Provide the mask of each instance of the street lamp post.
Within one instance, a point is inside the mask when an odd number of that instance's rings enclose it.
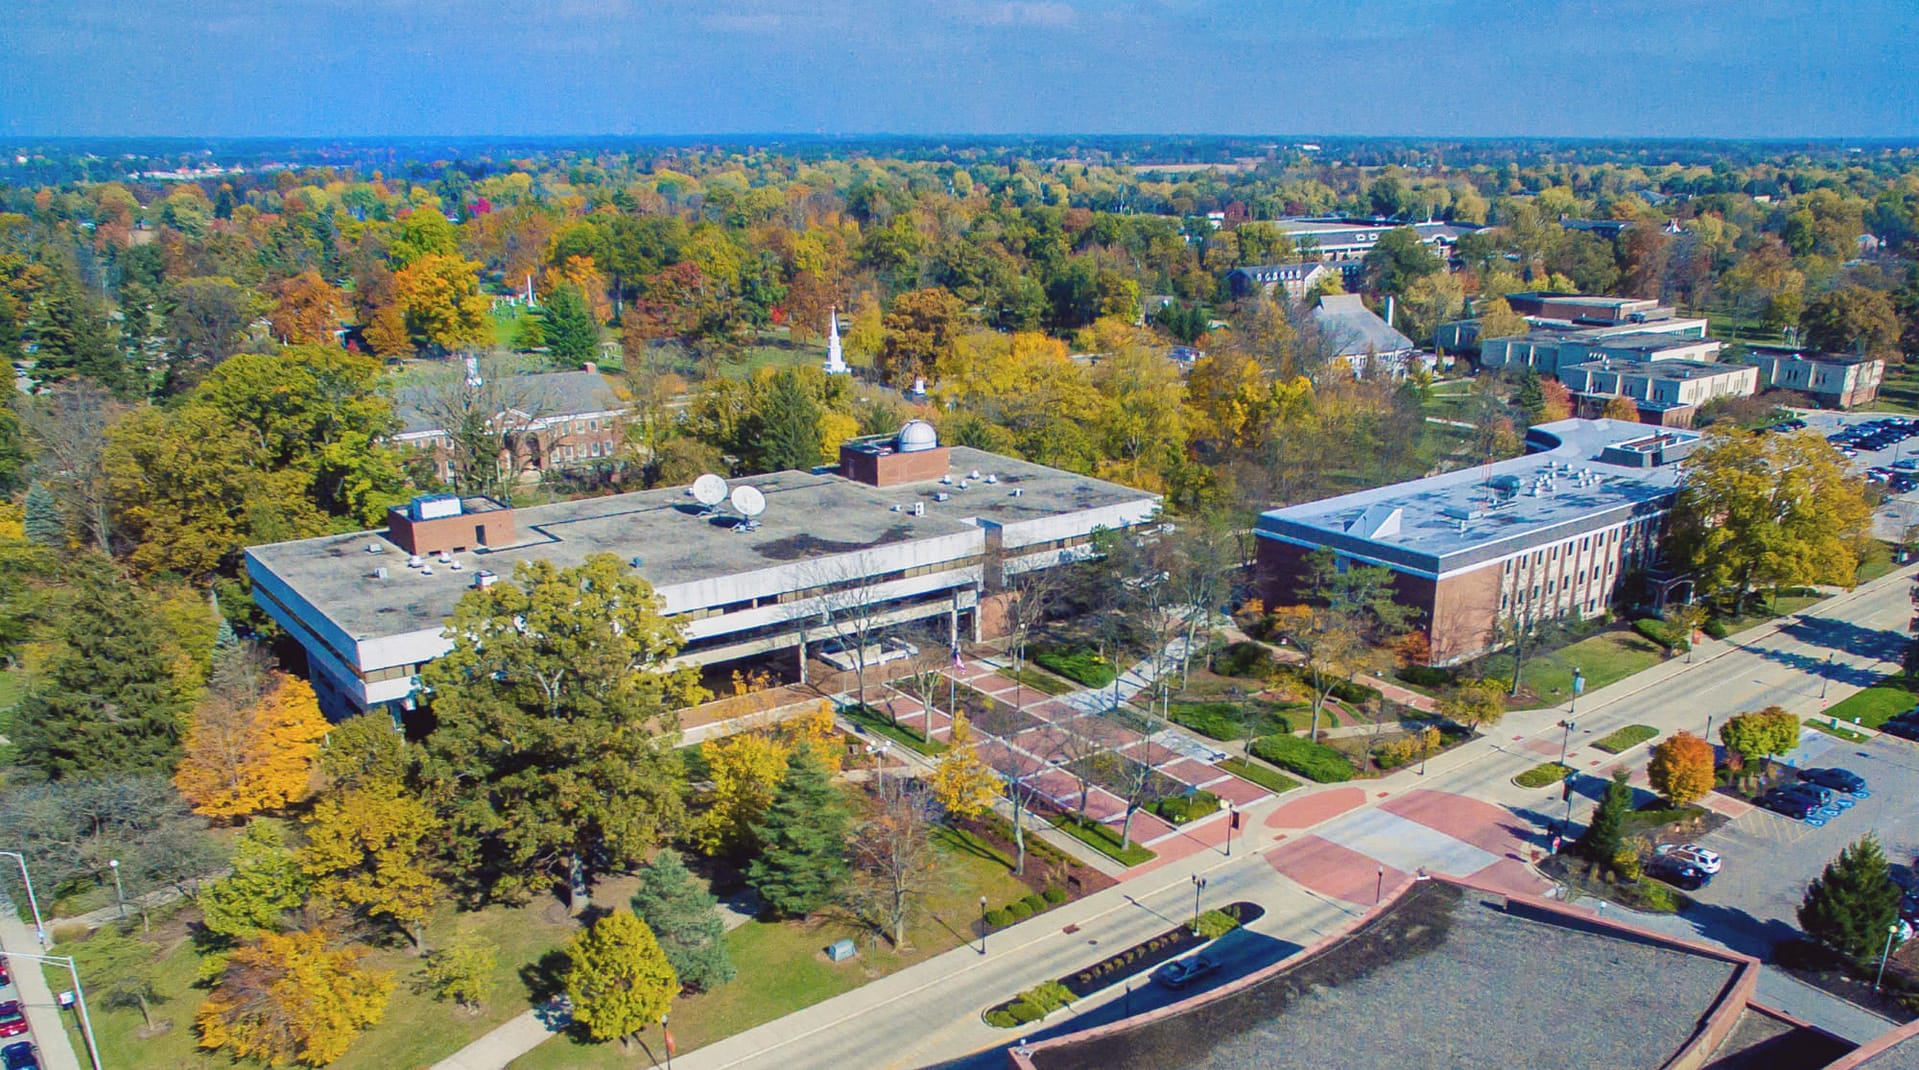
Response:
[[[91,1064],[94,1070],[103,1070],[91,1025],[84,993],[75,962],[71,956],[52,956],[0,950],[0,958],[17,958],[40,962],[49,962],[64,966],[72,976],[78,1017]]]
[[[47,938],[42,917],[37,906],[37,901],[28,870],[22,853],[13,851],[0,851],[0,856],[8,856],[14,858],[18,864],[22,875],[26,893],[35,922],[36,937],[43,951],[47,946]]]
[[[669,1015],[662,1013],[661,1022],[663,1037],[663,1044],[667,1058],[667,1070],[671,1070],[675,1046],[668,1028]]]
[[[1836,651],[1829,652],[1826,662],[1827,671],[1822,673],[1822,677],[1820,695],[1822,702],[1826,699],[1830,680],[1830,670],[1833,663]]]
[[[1377,870],[1376,895],[1375,902],[1377,906],[1383,898],[1383,881],[1384,869],[1383,865],[1378,865]]]
[[[1194,886],[1195,899],[1193,929],[1197,933],[1199,929],[1201,894],[1207,885],[1207,878],[1193,874],[1191,880]]]
[[[981,913],[981,925],[980,954],[986,955],[987,918],[987,899],[986,895],[981,895],[978,900]]]
[[[1578,698],[1583,692],[1585,684],[1585,679],[1578,668],[1574,666],[1572,682],[1572,697],[1569,703],[1569,714],[1576,714],[1576,703]]]
[[[1879,990],[1892,944],[1900,929],[1900,924],[1896,921],[1888,926],[1888,937],[1882,952],[1882,957],[1878,969],[1873,988],[1875,992]]]
[[[116,898],[118,903],[120,919],[123,921],[127,920],[127,914],[124,894],[119,872],[120,861],[116,858],[109,861],[116,889]]]
[[[1563,730],[1562,737],[1562,749],[1559,761],[1560,766],[1565,766],[1568,750],[1570,733],[1576,726],[1576,722],[1570,718],[1560,721]]]

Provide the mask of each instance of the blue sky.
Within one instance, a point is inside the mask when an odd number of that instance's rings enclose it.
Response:
[[[1918,0],[1585,0],[895,0],[521,0],[8,0],[0,40],[0,133],[19,135],[339,136],[792,133],[1232,133],[1473,136],[1919,137]]]

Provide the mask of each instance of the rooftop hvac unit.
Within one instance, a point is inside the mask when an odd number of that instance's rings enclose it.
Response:
[[[953,482],[953,477],[949,474],[944,474],[939,477],[939,482],[944,485],[951,485]]]
[[[969,473],[967,478],[971,480],[977,480],[981,478],[981,473],[977,470],[971,470]]]
[[[366,548],[366,552],[370,554],[380,554],[384,552],[381,544],[377,542],[369,542]]]
[[[451,556],[448,552],[443,550],[437,556],[437,561],[442,564],[449,564],[452,560]]]
[[[969,488],[970,484],[968,480],[961,480],[957,485],[956,489],[964,491]]]
[[[426,565],[423,565],[420,571],[420,575],[425,576],[430,576],[434,574],[432,566],[430,564]]]
[[[912,515],[917,517],[924,516],[925,512],[925,503],[922,501],[915,501],[912,505]]]
[[[480,589],[484,589],[489,587],[496,583],[498,578],[496,574],[488,570],[481,570],[476,573],[474,586]]]
[[[997,475],[989,472],[984,478],[985,482],[989,484],[995,484],[998,482]]]
[[[1010,491],[1010,496],[1017,498],[1023,495],[1023,488],[1015,488]]]
[[[459,571],[463,569],[462,563],[456,559],[451,562],[448,568],[453,571]]]
[[[414,554],[409,556],[407,563],[409,568],[419,568],[423,566],[424,560],[419,554]]]
[[[387,579],[388,571],[386,567],[382,566],[374,569],[372,575],[374,579],[379,580]]]
[[[643,559],[640,555],[635,555],[629,558],[630,567],[637,569],[641,567]]]
[[[945,492],[936,492],[933,497],[935,502],[945,502],[950,500],[951,495]]]

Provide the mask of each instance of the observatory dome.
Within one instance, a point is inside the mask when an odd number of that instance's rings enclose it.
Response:
[[[939,445],[936,429],[926,421],[914,419],[903,425],[898,435],[897,448],[900,452],[916,452],[934,449]]]

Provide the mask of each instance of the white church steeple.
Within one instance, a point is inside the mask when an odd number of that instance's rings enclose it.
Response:
[[[827,354],[823,369],[826,374],[850,374],[850,369],[843,357],[841,340],[837,325],[836,308],[829,312],[829,333],[827,341]]]

